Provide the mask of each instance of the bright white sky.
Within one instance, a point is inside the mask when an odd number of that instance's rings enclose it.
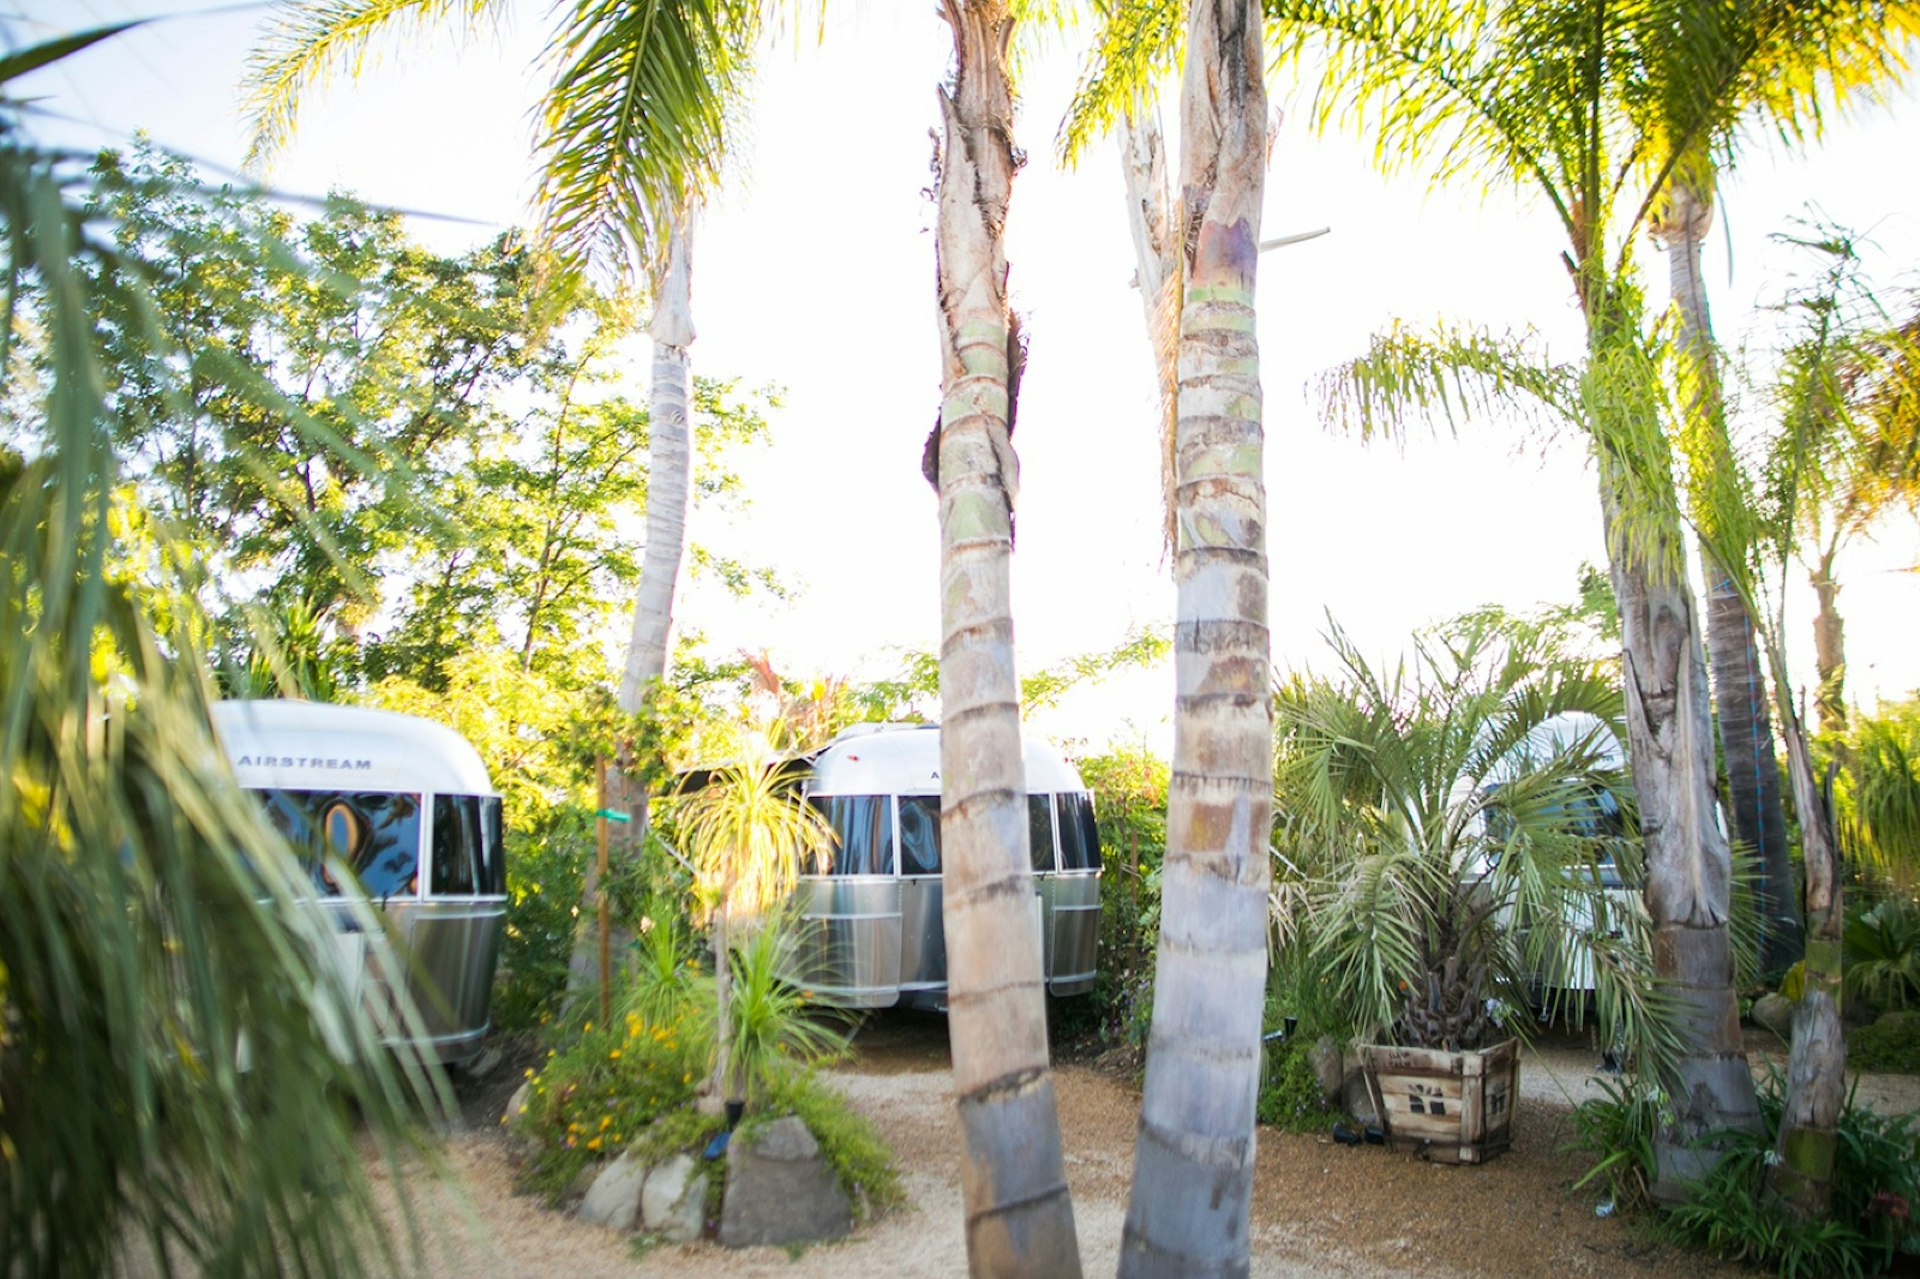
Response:
[[[937,646],[935,501],[917,466],[938,403],[928,136],[951,42],[931,0],[865,0],[832,24],[823,47],[790,35],[767,54],[751,110],[751,142],[701,229],[695,255],[696,368],[786,388],[771,448],[743,463],[753,503],[744,516],[695,522],[694,538],[778,569],[805,589],[793,604],[731,605],[695,584],[679,613],[720,651],[769,648],[785,670],[885,674],[891,648]],[[1275,662],[1283,668],[1321,661],[1329,611],[1370,654],[1391,659],[1413,628],[1488,602],[1519,609],[1571,599],[1580,562],[1603,563],[1593,482],[1578,440],[1531,443],[1500,422],[1398,451],[1331,436],[1320,425],[1311,383],[1395,317],[1538,329],[1555,352],[1573,355],[1580,337],[1550,215],[1535,205],[1375,176],[1360,142],[1315,139],[1292,117],[1277,131],[1264,218],[1267,237],[1330,225],[1333,234],[1264,258],[1260,291]],[[1168,621],[1174,596],[1161,548],[1154,390],[1113,148],[1103,145],[1072,175],[1052,163],[1052,141],[1078,65],[1071,38],[1058,37],[1026,69],[1016,140],[1028,151],[1009,228],[1012,287],[1032,342],[1015,443],[1022,463],[1014,610],[1023,671],[1116,643],[1129,628]],[[394,41],[364,78],[311,100],[301,134],[272,177],[285,190],[349,189],[372,201],[474,220],[417,223],[422,238],[451,251],[525,220],[532,170],[528,140],[547,5],[527,3],[498,32]],[[210,10],[131,33],[29,83],[48,109],[79,120],[58,138],[93,147],[138,129],[201,160],[236,167],[243,145],[233,92],[261,10],[189,0],[31,0],[0,28],[17,43],[140,12]],[[1810,205],[1877,241],[1876,279],[1911,284],[1920,253],[1920,168],[1908,162],[1920,107],[1909,94],[1892,109],[1839,127],[1813,157],[1792,160],[1757,145],[1725,185],[1707,272],[1721,341],[1741,341],[1801,263],[1767,239]],[[1920,648],[1910,637],[1920,601],[1920,536],[1908,520],[1842,558],[1851,694],[1865,702],[1920,686]],[[1076,697],[1038,726],[1057,739],[1170,741],[1170,665]],[[1812,678],[1808,611],[1797,571],[1790,624],[1797,678]],[[1664,259],[1642,249],[1652,301],[1664,301]],[[645,379],[644,348],[634,345],[634,377]]]

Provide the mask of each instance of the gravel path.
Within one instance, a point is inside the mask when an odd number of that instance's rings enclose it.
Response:
[[[1594,1217],[1595,1192],[1571,1190],[1584,1165],[1561,1150],[1570,1133],[1569,1106],[1590,1092],[1595,1055],[1572,1039],[1547,1043],[1524,1062],[1513,1149],[1485,1166],[1442,1167],[1370,1146],[1340,1147],[1323,1136],[1261,1131],[1253,1208],[1254,1276],[1491,1276],[1499,1278],[1687,1274],[1693,1279],[1747,1274],[1645,1243],[1627,1222]],[[902,1014],[880,1018],[860,1033],[857,1059],[834,1081],[878,1124],[897,1155],[910,1205],[843,1241],[790,1254],[786,1249],[725,1250],[713,1244],[638,1249],[630,1241],[514,1195],[511,1154],[498,1132],[496,1088],[467,1091],[470,1131],[450,1144],[448,1157],[467,1206],[445,1191],[433,1192],[426,1275],[463,1279],[486,1276],[777,1276],[794,1279],[852,1276],[957,1276],[965,1273],[956,1151],[958,1139],[943,1019]],[[1113,1273],[1125,1209],[1139,1096],[1134,1084],[1080,1064],[1056,1070],[1056,1087],[1084,1268],[1089,1275]],[[1860,1099],[1893,1111],[1920,1111],[1920,1078],[1887,1075],[1863,1080]]]

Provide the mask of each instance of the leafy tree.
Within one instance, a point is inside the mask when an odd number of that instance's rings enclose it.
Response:
[[[380,557],[404,548],[418,519],[423,481],[449,443],[471,434],[491,392],[519,374],[533,323],[526,307],[526,257],[501,244],[461,259],[437,258],[409,242],[397,216],[336,195],[317,217],[302,222],[253,193],[197,184],[185,162],[141,144],[130,155],[102,154],[92,213],[112,225],[119,251],[140,262],[153,290],[148,314],[108,310],[101,331],[121,438],[155,513],[189,539],[215,593],[255,595],[270,613],[299,605],[322,632],[351,641],[382,604],[370,569]],[[163,328],[171,357],[153,347],[155,319]],[[267,583],[253,592],[236,586],[242,579]]]

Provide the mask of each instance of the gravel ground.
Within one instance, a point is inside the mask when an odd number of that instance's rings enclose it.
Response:
[[[1595,1218],[1596,1193],[1570,1188],[1585,1165],[1561,1150],[1570,1133],[1570,1105],[1590,1092],[1595,1055],[1574,1037],[1546,1042],[1525,1060],[1513,1149],[1485,1166],[1442,1167],[1372,1146],[1336,1146],[1326,1136],[1260,1133],[1252,1219],[1254,1276],[1271,1276],[1657,1276],[1683,1272],[1701,1278],[1750,1274],[1647,1243],[1627,1221]],[[954,1117],[944,1019],[896,1013],[878,1019],[860,1032],[856,1059],[834,1080],[881,1129],[898,1157],[910,1205],[841,1242],[804,1249],[725,1250],[713,1244],[640,1249],[625,1239],[513,1194],[514,1167],[496,1118],[519,1073],[508,1066],[461,1091],[469,1129],[449,1145],[448,1158],[462,1193],[435,1191],[427,1215],[438,1224],[427,1241],[427,1275],[466,1279],[476,1276],[781,1276],[785,1279],[850,1276],[951,1276],[965,1273]],[[1056,1069],[1056,1087],[1084,1268],[1090,1274],[1113,1273],[1124,1215],[1139,1094],[1132,1078],[1084,1064],[1066,1064]],[[1920,1111],[1920,1078],[1882,1075],[1863,1080],[1860,1100],[1891,1111]],[[1755,1041],[1752,1055],[1779,1055],[1767,1044]]]

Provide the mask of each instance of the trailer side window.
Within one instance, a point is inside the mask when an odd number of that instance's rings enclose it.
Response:
[[[899,796],[901,840],[901,875],[933,875],[941,873],[940,832],[940,796]]]
[[[480,844],[479,890],[482,894],[500,896],[506,894],[506,875],[502,799],[496,796],[479,796],[481,846]]]
[[[1079,870],[1100,869],[1101,857],[1091,796],[1083,793],[1063,793],[1058,795],[1060,830],[1061,870]]]
[[[1037,872],[1054,870],[1054,827],[1050,795],[1030,794],[1028,798],[1028,810],[1031,869]]]
[[[322,850],[344,861],[358,878],[367,896],[376,899],[415,894],[421,831],[421,797],[403,793],[260,790],[258,794],[274,824],[297,849],[313,850],[303,860],[318,892],[337,896],[341,888],[325,864]]]
[[[434,799],[433,854],[430,879],[431,890],[435,896],[471,896],[477,891],[476,863],[483,839],[480,818],[478,797],[438,795]]]
[[[893,867],[891,820],[889,797],[870,795],[813,796],[809,802],[825,819],[837,836],[838,846],[833,855],[831,873],[838,875],[891,875]]]

